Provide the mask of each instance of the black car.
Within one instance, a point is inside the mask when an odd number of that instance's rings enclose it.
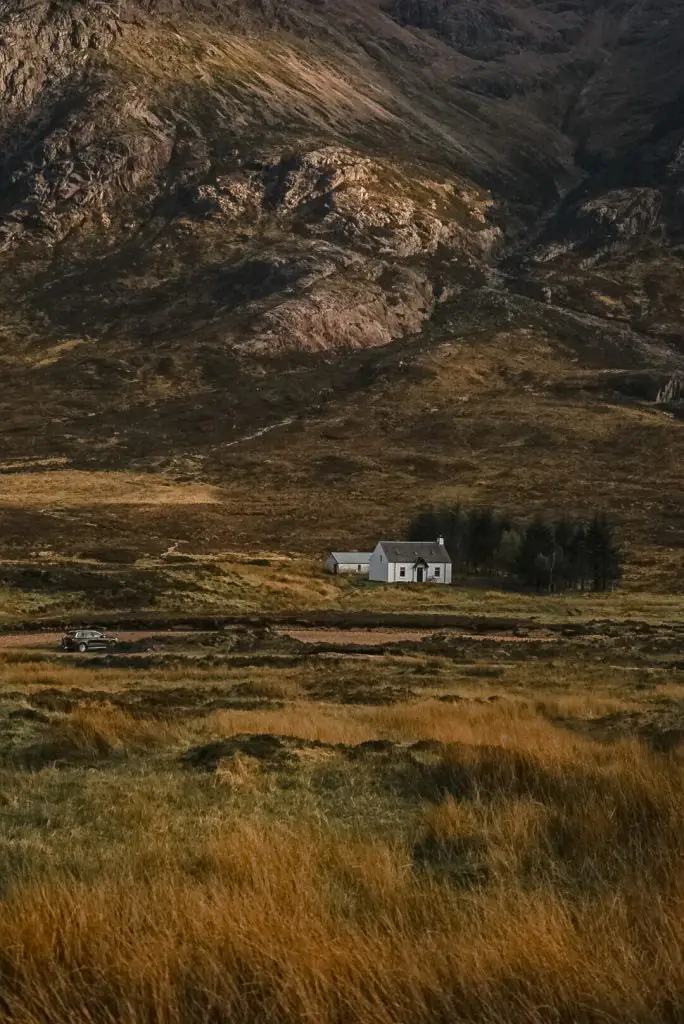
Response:
[[[118,641],[116,637],[109,635],[102,631],[93,629],[69,630],[61,640],[60,647],[66,651],[77,651],[81,653],[94,650],[109,650],[115,648]]]

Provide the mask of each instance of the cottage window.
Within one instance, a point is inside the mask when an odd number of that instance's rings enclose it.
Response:
[[[404,566],[401,566],[399,570],[399,574],[401,578],[405,578],[406,574],[406,570]]]
[[[439,578],[441,574],[441,568],[437,565],[434,570],[434,574],[435,578]]]

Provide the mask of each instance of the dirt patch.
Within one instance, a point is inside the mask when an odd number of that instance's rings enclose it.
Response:
[[[431,645],[446,645],[461,641],[476,641],[482,643],[513,644],[549,643],[558,642],[556,638],[540,631],[528,634],[514,633],[477,633],[447,630],[436,634],[430,629],[388,628],[341,629],[323,628],[284,628],[279,630],[280,634],[306,644],[364,648],[376,646],[380,647],[395,644],[416,644],[424,642]]]
[[[381,646],[398,643],[419,642],[429,635],[429,630],[391,629],[364,629],[305,628],[301,629],[283,629],[278,631],[281,635],[306,644],[315,644],[356,647]]]

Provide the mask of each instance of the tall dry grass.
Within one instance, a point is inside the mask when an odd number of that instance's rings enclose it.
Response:
[[[92,799],[92,813],[102,818],[85,828],[82,803],[72,841],[90,843],[96,871],[69,871],[46,858],[40,870],[5,878],[0,913],[0,1019],[21,1024],[200,1024],[271,1024],[451,1024],[456,1021],[491,1024],[617,1024],[673,1024],[683,1019],[684,993],[684,760],[676,754],[657,755],[635,740],[603,745],[550,723],[535,699],[449,705],[430,699],[384,707],[351,707],[299,700],[282,708],[226,711],[178,721],[147,720],[106,704],[84,705],[43,725],[46,739],[87,752],[122,751],[148,766],[117,775],[117,815],[130,822],[130,834],[113,843],[107,803],[106,764],[67,771],[62,800]],[[327,760],[310,795],[297,813],[297,771],[315,776],[317,764],[288,766],[282,781],[270,765],[268,797],[258,794],[263,763],[237,755],[220,762],[215,778],[182,768],[177,754],[190,744],[244,732],[275,733],[352,746],[369,739],[392,739],[399,745],[379,755],[334,748],[336,802],[350,800],[342,814],[326,803]],[[391,803],[399,827],[384,833],[375,819],[372,799],[360,800],[361,775],[339,796],[345,772],[356,772],[360,756],[385,808]],[[41,841],[50,845],[60,818],[49,816]],[[409,757],[405,746],[421,739],[435,743]],[[59,797],[59,774],[48,768],[52,799]],[[188,801],[209,801],[198,815]],[[580,708],[590,717],[592,703],[584,697]]]
[[[467,703],[451,705],[430,699],[409,703],[375,706],[342,706],[329,702],[295,700],[282,705],[258,707],[251,709],[222,709],[195,718],[190,705],[184,717],[167,720],[161,707],[155,717],[140,716],[133,702],[130,710],[103,700],[93,701],[85,695],[75,709],[50,723],[50,734],[68,735],[75,741],[89,742],[97,734],[110,744],[121,745],[133,738],[154,737],[165,743],[209,740],[241,734],[256,733],[292,737],[329,744],[352,745],[383,738],[400,744],[429,739],[444,744],[461,744],[473,749],[492,748],[540,753],[547,759],[557,758],[565,770],[573,762],[581,763],[591,749],[598,758],[602,748],[592,746],[580,735],[559,729],[539,715],[525,699],[498,704]],[[280,688],[270,679],[263,688],[256,686],[248,692],[283,697],[297,691],[286,679]]]
[[[533,886],[492,884],[468,889],[417,870],[406,850],[385,843],[344,839],[324,829],[289,831],[265,821],[219,831],[184,859],[169,850],[146,880],[132,879],[122,863],[119,871],[92,884],[37,882],[14,893],[0,908],[0,1003],[4,1018],[19,1021],[89,1022],[118,1021],[370,1022],[533,1021],[650,1021],[677,1021],[684,982],[681,947],[684,936],[684,889],[681,874],[674,873],[667,894],[632,885],[573,899],[547,880]],[[526,833],[512,813],[498,833],[516,846]]]

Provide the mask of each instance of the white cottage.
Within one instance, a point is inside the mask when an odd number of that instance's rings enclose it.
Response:
[[[380,541],[370,556],[369,573],[370,580],[388,583],[434,583],[451,584],[452,568],[451,559],[444,545],[443,537],[434,542],[408,542]]]
[[[326,571],[332,574],[355,573],[368,574],[371,552],[331,552],[326,560],[325,565]]]

